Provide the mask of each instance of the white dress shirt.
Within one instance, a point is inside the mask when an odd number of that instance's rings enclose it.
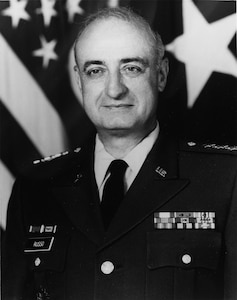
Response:
[[[125,173],[125,190],[127,191],[131,185],[137,175],[147,156],[154,144],[158,136],[159,132],[159,127],[158,122],[156,128],[135,147],[122,159],[129,165]],[[100,140],[97,133],[96,137],[94,166],[96,182],[98,187],[100,199],[102,198],[103,189],[106,181],[110,174],[107,174],[107,170],[111,162],[116,159],[110,154],[105,150],[104,146]]]

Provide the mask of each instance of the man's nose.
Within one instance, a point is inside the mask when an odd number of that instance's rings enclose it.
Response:
[[[114,100],[119,100],[127,93],[128,89],[126,85],[124,83],[121,74],[116,72],[117,73],[109,74],[109,76],[106,85],[106,94],[111,98],[116,99]]]

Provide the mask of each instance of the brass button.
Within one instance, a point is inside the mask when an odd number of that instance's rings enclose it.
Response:
[[[106,261],[102,263],[101,268],[102,273],[107,275],[112,273],[114,270],[114,265],[113,263],[109,261]]]
[[[182,262],[185,264],[190,264],[192,259],[190,255],[188,254],[184,254],[182,257]]]
[[[40,265],[41,263],[41,261],[39,257],[37,257],[34,262],[34,263],[36,267]]]

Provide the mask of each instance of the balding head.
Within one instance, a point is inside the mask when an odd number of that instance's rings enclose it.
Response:
[[[74,46],[74,53],[76,62],[78,62],[78,56],[80,52],[78,50],[78,43],[81,38],[86,37],[89,28],[96,27],[96,24],[103,21],[114,18],[128,23],[139,31],[143,31],[146,38],[147,42],[150,46],[153,53],[158,66],[159,66],[162,59],[164,55],[164,46],[162,41],[160,35],[152,30],[148,22],[142,17],[131,10],[132,9],[121,7],[116,8],[106,8],[99,11],[87,17],[84,22],[83,25],[78,33]]]

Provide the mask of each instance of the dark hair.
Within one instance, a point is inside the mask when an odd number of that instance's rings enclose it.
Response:
[[[153,31],[151,27],[147,21],[142,17],[129,8],[121,7],[117,7],[113,8],[105,8],[98,11],[88,16],[84,21],[79,31],[76,39],[74,45],[74,52],[75,60],[77,63],[76,50],[76,45],[82,34],[89,25],[96,21],[100,20],[104,20],[108,19],[112,17],[129,22],[133,24],[138,27],[140,26],[145,32],[147,32],[152,42],[152,46],[154,50],[155,55],[157,56],[158,66],[159,66],[165,52],[164,47],[162,40],[160,36],[157,32]]]

